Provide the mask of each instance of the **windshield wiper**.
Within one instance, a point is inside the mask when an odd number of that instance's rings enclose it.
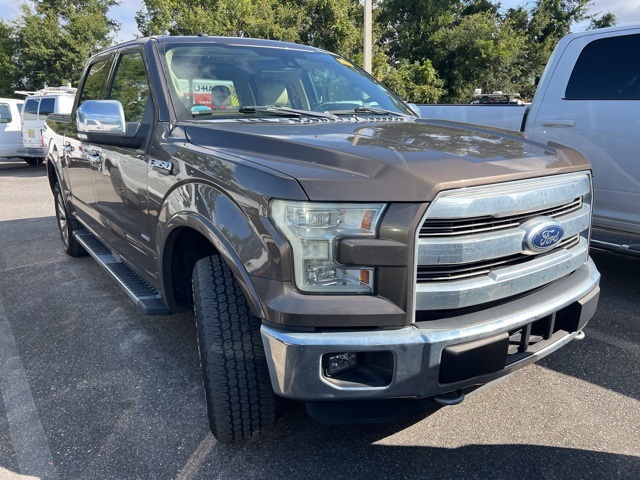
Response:
[[[321,118],[329,118],[334,119],[338,117],[330,113],[305,110],[279,106],[242,106],[238,111],[245,114],[263,113],[269,115],[282,116],[298,118],[303,116]]]
[[[214,115],[220,114],[221,110],[216,110],[210,109],[212,110],[201,110],[191,111],[191,112],[192,117],[196,117]]]
[[[364,106],[359,106],[361,107],[356,107],[353,111],[356,113],[368,113],[384,115],[403,116],[408,116],[402,113],[384,109]]]

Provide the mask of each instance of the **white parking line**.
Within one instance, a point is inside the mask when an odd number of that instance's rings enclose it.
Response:
[[[36,477],[42,480],[58,480],[58,475],[49,448],[47,438],[39,417],[25,371],[19,355],[2,300],[0,298],[0,391],[4,404],[11,438],[18,465],[22,474]]]
[[[196,477],[210,452],[217,443],[217,441],[210,432],[208,433],[200,443],[196,449],[192,454],[176,478],[176,480],[189,480]]]

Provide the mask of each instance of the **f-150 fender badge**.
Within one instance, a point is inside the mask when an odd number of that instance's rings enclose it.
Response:
[[[168,173],[172,173],[173,169],[173,163],[171,162],[164,161],[157,159],[149,159],[148,166],[149,170],[155,169],[164,171]]]
[[[549,217],[537,217],[523,224],[520,228],[525,229],[525,234],[523,242],[523,248],[526,253],[539,253],[547,251],[553,248],[559,244],[563,238],[565,233],[564,228],[557,222]]]

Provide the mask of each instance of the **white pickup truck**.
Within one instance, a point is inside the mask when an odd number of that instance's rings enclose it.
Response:
[[[640,131],[640,63],[636,54],[640,49],[640,25],[601,29],[571,34],[561,40],[552,55],[542,76],[531,105],[419,105],[420,117],[450,120],[521,131],[528,137],[551,144],[558,143],[574,147],[586,156],[593,165],[595,189],[593,245],[640,255],[640,158],[636,136]]]

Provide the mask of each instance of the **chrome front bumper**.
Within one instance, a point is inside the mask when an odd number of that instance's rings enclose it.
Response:
[[[391,330],[365,330],[306,332],[298,332],[279,327],[263,325],[261,331],[268,362],[273,389],[279,395],[287,398],[309,401],[369,399],[411,397],[429,397],[488,383],[506,375],[549,354],[571,341],[594,314],[598,299],[600,275],[591,259],[564,279],[516,300],[473,313],[445,319],[418,323],[403,328]],[[465,344],[469,345],[470,359],[474,358],[473,348],[498,337],[502,349],[506,335],[513,342],[514,332],[527,329],[529,325],[547,321],[552,327],[557,315],[565,319],[570,318],[571,329],[558,329],[547,339],[526,351],[511,355],[505,352],[505,366],[494,371],[460,379],[458,374],[443,376],[443,358],[451,356],[450,352],[462,348],[464,357]],[[379,378],[368,381],[365,374],[360,380],[332,378],[325,374],[322,358],[326,353],[357,352],[365,357],[382,354],[392,359],[386,381],[380,382]]]

